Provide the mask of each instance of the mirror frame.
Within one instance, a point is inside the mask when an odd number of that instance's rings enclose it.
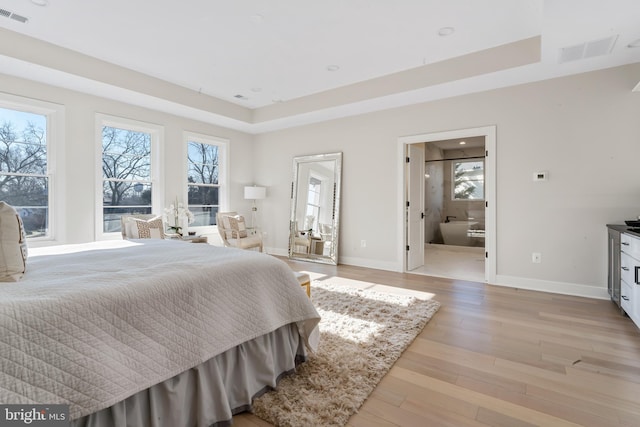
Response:
[[[289,246],[288,251],[289,259],[307,261],[334,265],[338,265],[338,248],[339,230],[341,178],[342,164],[342,152],[293,157],[293,180],[291,190],[290,223],[289,224]],[[328,256],[312,254],[310,249],[307,257],[294,252],[294,240],[296,232],[296,214],[298,195],[298,191],[300,187],[299,178],[299,171],[301,166],[305,164],[332,161],[334,162],[333,181],[332,233],[331,247]]]

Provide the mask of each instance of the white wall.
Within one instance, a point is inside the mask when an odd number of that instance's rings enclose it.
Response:
[[[182,130],[230,139],[230,208],[249,215],[251,203],[242,199],[242,186],[255,183],[269,187],[267,199],[259,201],[259,211],[269,252],[286,254],[287,244],[293,156],[343,151],[343,163],[340,262],[393,270],[401,269],[398,229],[399,171],[403,163],[398,154],[398,137],[491,125],[497,125],[497,283],[596,296],[606,294],[606,223],[619,222],[640,214],[640,168],[636,167],[640,152],[640,93],[631,93],[640,75],[640,63],[611,69],[383,111],[254,136],[118,102],[2,75],[0,81],[1,91],[64,105],[66,109],[66,160],[65,232],[60,242],[74,243],[93,240],[94,225],[94,117],[97,112],[163,125],[165,129],[165,201],[182,193],[181,160]],[[548,182],[532,182],[533,171],[549,171]],[[542,253],[542,264],[531,264],[533,251]],[[367,240],[366,248],[360,247],[360,240]]]
[[[263,201],[262,212],[268,247],[274,252],[286,251],[292,157],[296,156],[340,151],[344,153],[343,165],[340,262],[389,269],[401,269],[402,260],[398,259],[397,213],[398,169],[403,166],[398,154],[398,138],[403,136],[492,125],[497,125],[497,282],[517,286],[604,297],[606,293],[606,224],[636,217],[640,212],[640,169],[636,166],[640,153],[640,93],[631,93],[640,75],[640,63],[616,68],[458,97],[264,134],[256,137],[254,164],[256,182],[269,187],[269,198]],[[532,182],[533,172],[545,170],[550,174],[547,182]],[[542,264],[531,264],[531,252],[542,252]],[[361,248],[359,242],[367,239],[367,248]]]
[[[186,183],[182,182],[183,154],[183,131],[187,130],[202,134],[230,139],[230,204],[229,208],[250,214],[250,203],[243,199],[243,186],[253,182],[251,145],[252,141],[250,135],[155,111],[4,75],[0,75],[0,87],[3,92],[24,97],[37,99],[63,105],[65,109],[65,130],[66,140],[65,161],[66,169],[57,171],[65,180],[66,185],[62,213],[63,223],[60,228],[64,232],[57,236],[57,243],[80,243],[94,240],[95,202],[95,151],[98,146],[95,139],[95,114],[100,113],[137,120],[164,126],[164,176],[165,188],[164,197],[166,206],[177,197],[182,200]]]

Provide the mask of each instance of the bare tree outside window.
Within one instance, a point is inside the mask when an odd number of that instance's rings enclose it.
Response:
[[[453,200],[484,200],[484,161],[462,161],[454,163],[454,189]]]
[[[102,132],[103,205],[103,232],[115,232],[120,231],[120,217],[124,214],[150,214],[152,209],[151,168],[151,137],[150,133],[128,130],[104,125]]]
[[[188,174],[188,208],[194,215],[195,219],[192,226],[207,226],[216,224],[216,214],[219,208],[220,185],[219,178],[220,169],[219,158],[219,148],[217,145],[190,141],[187,146]]]
[[[14,110],[0,108],[0,165],[0,199],[15,207],[23,221],[27,238],[40,237],[48,235],[49,193],[49,178],[47,174],[47,149],[46,132],[47,120],[46,116]]]

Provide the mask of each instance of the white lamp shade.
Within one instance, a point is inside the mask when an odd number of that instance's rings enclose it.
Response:
[[[266,196],[266,187],[251,186],[248,186],[244,187],[244,198],[253,200],[264,199]]]

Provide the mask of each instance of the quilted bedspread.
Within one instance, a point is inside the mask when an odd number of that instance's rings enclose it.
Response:
[[[71,418],[77,418],[110,406],[140,391],[189,369],[239,344],[294,322],[312,350],[314,345],[309,338],[317,337],[318,314],[286,264],[276,258],[260,253],[177,241],[140,240],[70,245],[39,251],[51,254],[32,256],[38,249],[30,251],[26,274],[20,282],[0,284],[0,402],[28,404],[69,404]]]

